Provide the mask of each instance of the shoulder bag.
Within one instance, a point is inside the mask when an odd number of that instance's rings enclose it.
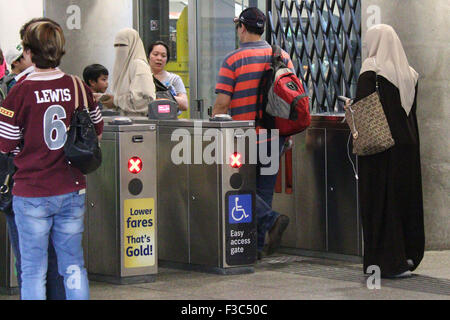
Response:
[[[97,134],[93,123],[89,114],[87,97],[85,89],[83,84],[79,78],[75,76],[71,76],[74,84],[75,92],[75,110],[67,134],[67,139],[64,146],[64,151],[69,164],[79,169],[84,174],[88,174],[96,170],[101,165],[102,155],[98,140]],[[79,100],[78,87],[80,87],[83,98],[83,106],[79,104]]]
[[[353,153],[359,156],[364,156],[371,155],[382,152],[394,146],[395,142],[393,138],[381,103],[377,80],[376,85],[376,91],[370,95],[349,106],[345,112],[345,119],[350,128],[353,141]]]
[[[5,154],[1,153],[0,156],[0,211],[5,212],[3,213],[10,214],[12,211],[12,198],[13,176],[16,170],[16,168],[13,162],[13,156],[11,153]]]

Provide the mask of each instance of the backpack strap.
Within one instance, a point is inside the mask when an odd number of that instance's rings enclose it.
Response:
[[[265,114],[265,106],[267,105],[268,97],[267,93],[270,87],[271,79],[273,75],[274,71],[274,67],[277,61],[282,61],[282,53],[281,48],[277,45],[272,45],[272,57],[269,69],[263,72],[263,74],[259,82],[257,93],[257,98],[255,122],[255,125],[269,129],[271,128],[266,128],[271,125],[268,123],[267,114]],[[262,110],[262,119],[259,114]]]
[[[264,89],[265,85],[264,86],[264,81],[266,77],[267,71],[264,71],[259,82],[257,93],[256,109],[255,122],[255,127],[262,126],[262,120],[260,117],[260,112],[263,108],[264,102],[267,98],[267,95],[263,93],[265,93]],[[263,101],[261,103],[261,97]]]
[[[282,53],[281,48],[277,45],[272,45],[272,55],[274,59],[279,58],[281,58],[282,57]]]
[[[266,113],[266,108],[268,101],[268,94],[270,87],[272,83],[273,72],[273,68],[271,66],[268,70],[264,71],[262,76],[259,82],[257,93],[256,114],[255,119],[255,125],[260,126],[266,129],[270,130],[273,125],[273,121],[272,117]],[[262,117],[260,117],[260,111],[262,111]]]

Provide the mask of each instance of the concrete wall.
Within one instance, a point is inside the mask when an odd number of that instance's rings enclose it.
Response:
[[[41,17],[43,14],[43,0],[16,0],[12,1],[2,0],[0,2],[0,46],[2,49],[4,54],[11,48],[15,47],[20,41],[19,31],[22,25],[29,20],[36,17]]]
[[[374,24],[383,23],[391,25],[397,32],[402,42],[410,64],[420,74],[417,110],[421,147],[426,246],[427,250],[442,249],[450,249],[450,141],[449,136],[450,120],[450,34],[448,28],[448,20],[450,16],[450,0],[362,0],[362,29],[363,39],[366,29]]]
[[[123,28],[128,27],[133,27],[133,1],[127,0],[116,0],[112,1],[98,0],[45,0],[44,4],[45,16],[54,20],[60,24],[63,29],[66,40],[66,55],[62,58],[61,69],[65,72],[81,76],[83,71],[84,67],[90,64],[97,63],[104,65],[109,71],[111,77],[115,56],[113,44],[116,33]],[[110,80],[110,90],[112,84]]]

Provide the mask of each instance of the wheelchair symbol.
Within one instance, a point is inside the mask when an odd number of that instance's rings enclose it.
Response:
[[[235,200],[235,205],[232,210],[231,214],[234,221],[240,221],[245,218],[247,218],[250,216],[248,215],[247,215],[243,207],[238,204],[239,198],[240,197],[236,197]]]

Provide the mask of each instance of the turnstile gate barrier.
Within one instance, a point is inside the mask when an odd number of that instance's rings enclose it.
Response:
[[[0,212],[0,293],[4,293],[12,295],[14,294],[18,294],[19,290],[17,280],[17,275],[15,267],[15,259],[9,238],[8,231],[5,214],[2,212]]]
[[[89,279],[122,284],[142,282],[151,282],[155,280],[158,265],[157,234],[157,212],[158,204],[157,200],[156,131],[156,124],[114,124],[111,118],[104,118],[105,124],[101,145],[103,159],[101,167],[93,173],[87,176],[87,212],[85,248]]]
[[[254,272],[253,265],[256,261],[257,245],[255,200],[256,178],[256,163],[249,164],[250,153],[257,143],[250,138],[255,136],[254,121],[231,121],[223,122],[180,119],[155,121],[158,127],[157,149],[158,159],[158,246],[160,265],[223,274],[247,273]]]

